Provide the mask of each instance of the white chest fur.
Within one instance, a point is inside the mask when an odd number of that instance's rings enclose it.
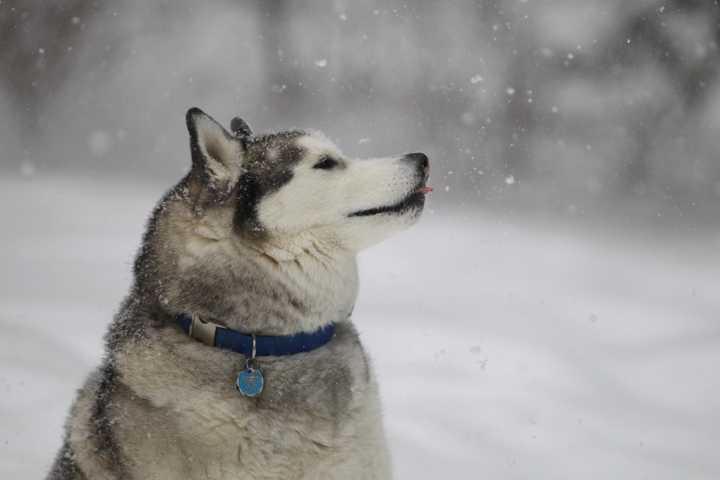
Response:
[[[263,359],[261,363],[268,384],[259,399],[244,398],[232,387],[233,379],[244,362],[241,355],[202,345],[170,327],[153,332],[147,340],[130,345],[118,355],[116,362],[126,388],[120,389],[113,402],[114,414],[123,418],[123,434],[131,448],[132,468],[143,478],[269,478],[389,478],[389,464],[381,422],[377,388],[364,353],[352,326],[347,322],[339,324],[337,336],[324,347],[308,353]]]

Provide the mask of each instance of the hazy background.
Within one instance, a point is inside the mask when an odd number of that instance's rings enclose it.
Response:
[[[226,124],[240,114],[257,132],[292,127],[321,129],[351,156],[375,156],[423,150],[431,157],[433,194],[421,226],[363,256],[363,283],[355,320],[376,359],[398,478],[433,478],[453,471],[458,478],[720,478],[720,378],[713,368],[720,364],[720,328],[718,324],[720,219],[720,7],[712,0],[524,0],[417,2],[163,1],[0,1],[0,261],[0,393],[0,472],[6,478],[36,478],[47,468],[60,439],[60,426],[74,390],[99,358],[102,333],[130,283],[130,263],[151,205],[190,166],[184,111],[196,105]],[[444,379],[443,394],[424,389],[428,373]],[[414,344],[400,355],[396,343],[410,332]]]
[[[720,198],[720,92],[718,80],[720,8],[711,0],[656,1],[646,0],[335,2],[258,1],[254,2],[128,1],[123,3],[84,0],[3,2],[0,6],[0,134],[3,174],[122,176],[129,180],[153,178],[161,185],[175,179],[188,162],[183,117],[187,107],[197,105],[224,122],[239,114],[259,131],[295,126],[322,129],[350,154],[362,156],[422,150],[432,157],[437,201],[479,208],[522,201],[542,210],[583,214],[604,205],[645,206],[645,216],[698,217],[705,212],[717,221]]]

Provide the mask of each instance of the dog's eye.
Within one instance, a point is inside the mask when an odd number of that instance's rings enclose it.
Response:
[[[338,161],[333,158],[328,156],[324,156],[312,167],[316,169],[321,169],[328,170],[332,169],[338,165]]]

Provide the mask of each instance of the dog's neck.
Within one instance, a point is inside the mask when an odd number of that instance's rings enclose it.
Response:
[[[293,235],[269,237],[261,241],[244,241],[245,245],[259,253],[275,261],[281,268],[289,263],[304,262],[311,267],[315,264],[331,268],[338,264],[343,264],[343,260],[350,256],[354,258],[355,254],[342,247],[330,236],[325,236],[313,231],[307,231]]]
[[[259,269],[255,272],[260,276],[257,280],[269,285],[268,280],[272,280],[275,292],[285,292],[289,297],[282,299],[289,302],[289,311],[299,310],[304,312],[300,319],[296,317],[289,333],[297,331],[310,331],[327,323],[346,319],[352,310],[357,296],[357,265],[355,253],[340,247],[332,238],[324,237],[313,232],[305,232],[298,235],[267,239],[260,243],[243,243],[248,249],[246,255],[253,256]]]
[[[155,250],[159,256],[158,266],[169,271],[157,272],[165,279],[162,284],[152,283],[163,306],[170,313],[195,313],[206,319],[242,332],[270,335],[282,335],[312,331],[331,322],[345,320],[352,310],[357,294],[357,267],[355,253],[334,246],[331,242],[310,234],[293,236],[281,241],[275,240],[253,241],[240,237],[227,237],[221,238],[198,234],[198,228],[190,228]]]

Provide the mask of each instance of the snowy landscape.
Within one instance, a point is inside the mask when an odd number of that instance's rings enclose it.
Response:
[[[101,359],[104,332],[130,285],[132,263],[147,216],[159,197],[191,164],[183,115],[196,105],[225,125],[238,114],[258,133],[296,127],[321,130],[351,157],[365,158],[420,151],[430,156],[432,195],[419,225],[362,254],[360,296],[353,316],[379,378],[386,425],[397,479],[481,479],[716,480],[720,478],[720,127],[720,4],[716,1],[658,0],[458,0],[293,2],[289,0],[247,2],[43,0],[0,0],[0,469],[0,479],[42,479],[60,445],[63,423],[77,388]]]
[[[397,478],[571,479],[716,479],[720,477],[720,374],[720,328],[717,315],[720,230],[682,231],[601,227],[479,211],[463,213],[433,205],[433,200],[419,225],[361,256],[361,291],[354,318],[379,376],[386,423]],[[75,391],[102,356],[102,334],[131,282],[131,263],[148,213],[165,186],[147,183],[132,184],[84,179],[13,178],[0,180],[0,216],[3,220],[0,254],[0,329],[0,479],[41,479],[61,442],[61,428]]]

